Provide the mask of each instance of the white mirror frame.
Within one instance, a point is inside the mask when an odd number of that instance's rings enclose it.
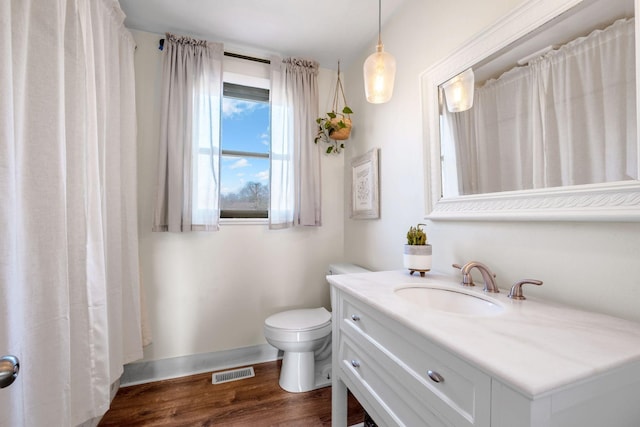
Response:
[[[426,218],[433,220],[487,220],[566,221],[616,221],[631,222],[640,221],[640,181],[625,181],[610,183],[586,185],[441,198],[442,191],[438,86],[454,75],[478,63],[528,34],[577,5],[591,3],[593,0],[530,0],[517,8],[503,19],[466,43],[448,57],[432,66],[420,76],[423,114],[423,133],[425,140],[425,188]],[[639,26],[637,18],[635,24],[636,52],[636,88],[637,121],[640,125],[640,81]],[[640,0],[634,0],[634,10],[639,10]],[[638,153],[638,164],[640,168],[640,147]]]

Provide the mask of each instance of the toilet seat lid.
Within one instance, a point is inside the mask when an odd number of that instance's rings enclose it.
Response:
[[[270,316],[265,320],[265,324],[270,327],[280,329],[301,331],[315,329],[324,326],[331,321],[331,313],[327,311],[324,307],[313,309],[300,309],[281,312]]]

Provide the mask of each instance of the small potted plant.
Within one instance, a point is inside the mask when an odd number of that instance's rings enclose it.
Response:
[[[412,225],[406,235],[407,239],[407,243],[404,247],[403,262],[405,268],[409,269],[411,275],[415,272],[419,272],[421,277],[424,277],[426,271],[430,271],[432,263],[432,246],[427,243],[427,235],[421,227],[426,224],[417,224],[414,228]]]

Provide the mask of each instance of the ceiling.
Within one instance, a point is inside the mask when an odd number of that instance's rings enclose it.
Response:
[[[262,57],[272,53],[284,56],[295,56],[315,59],[325,68],[336,68],[338,59],[344,65],[348,65],[355,57],[368,48],[374,53],[378,29],[378,2],[374,0],[157,0],[119,0],[122,8],[127,16],[125,24],[128,28],[161,34],[168,32],[192,36],[225,43],[225,50],[237,53]],[[405,0],[384,0],[382,4],[382,26],[397,9]]]

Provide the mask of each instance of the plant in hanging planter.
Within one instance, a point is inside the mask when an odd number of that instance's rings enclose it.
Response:
[[[425,273],[431,269],[432,247],[431,245],[427,243],[427,235],[421,227],[426,224],[417,224],[414,228],[412,225],[406,235],[407,239],[407,243],[404,247],[403,260],[404,267],[409,269],[411,275],[415,272],[419,272],[421,277],[424,277]]]
[[[318,126],[318,132],[314,141],[317,144],[319,140],[330,144],[326,151],[327,154],[335,153],[339,154],[344,147],[344,140],[349,138],[352,126],[352,122],[349,115],[353,113],[350,107],[345,106],[341,112],[331,111],[324,116],[316,119]]]
[[[340,75],[340,64],[338,63],[337,79],[332,106],[332,110],[325,115],[316,119],[318,127],[318,131],[314,141],[315,145],[321,140],[329,145],[325,152],[328,154],[339,154],[345,146],[343,141],[348,139],[350,135],[352,127],[352,122],[350,116],[354,112],[347,106]],[[341,110],[339,104],[344,106]]]

